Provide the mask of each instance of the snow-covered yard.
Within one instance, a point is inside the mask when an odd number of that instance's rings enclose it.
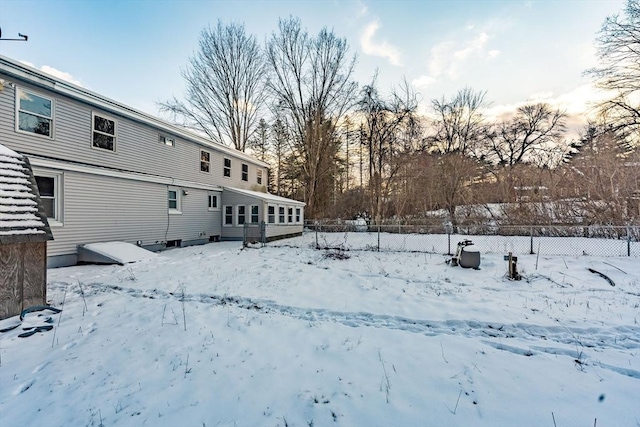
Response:
[[[447,266],[443,255],[361,252],[334,253],[304,248],[273,247],[240,250],[240,243],[215,243],[210,245],[169,250],[152,259],[122,266],[80,266],[49,270],[48,298],[51,304],[64,310],[59,314],[29,313],[20,328],[0,334],[0,426],[37,425],[60,426],[404,426],[637,426],[640,422],[640,274],[638,258],[615,258],[519,255],[518,265],[527,280],[509,281],[504,277],[508,266],[500,254],[483,254],[480,271]],[[39,326],[50,315],[54,330],[19,339],[23,326]],[[587,268],[603,272],[615,282],[615,288]],[[17,317],[0,321],[0,330],[17,322]]]

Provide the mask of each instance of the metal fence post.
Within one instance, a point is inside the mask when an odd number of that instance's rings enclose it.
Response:
[[[534,254],[533,237],[533,227],[531,227],[530,232],[530,254]]]
[[[263,248],[266,244],[266,225],[265,221],[261,221],[260,225],[260,229],[261,241]]]
[[[377,242],[377,251],[380,252],[380,235],[381,229],[380,225],[378,225]]]
[[[247,224],[245,223],[243,227],[243,247],[247,247]]]
[[[318,240],[318,226],[316,223],[315,232],[315,237],[316,249],[320,248],[319,247]]]
[[[450,255],[451,255],[451,234],[449,230],[447,230],[448,242],[448,250],[447,254]]]
[[[627,226],[627,256],[630,257],[631,255],[631,238],[630,227]]]

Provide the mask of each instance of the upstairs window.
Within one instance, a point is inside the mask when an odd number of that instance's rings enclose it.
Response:
[[[94,113],[92,123],[92,147],[103,149],[110,151],[115,152],[116,146],[116,121],[112,119]]]
[[[262,181],[263,173],[261,169],[258,169],[257,172],[257,184],[261,185],[262,183]]]
[[[231,159],[227,158],[224,158],[223,176],[226,177],[231,177]]]
[[[201,149],[200,154],[200,168],[201,172],[204,172],[209,173],[210,171],[210,152]]]
[[[243,163],[242,166],[242,181],[248,182],[248,165]]]
[[[163,135],[159,135],[159,142],[164,145],[173,147],[174,145],[175,147],[175,139],[173,138],[167,137]]]
[[[16,122],[17,130],[20,131],[44,136],[49,138],[53,138],[53,113],[54,105],[53,100],[18,88],[15,93],[18,98],[16,103],[17,111],[17,118]]]

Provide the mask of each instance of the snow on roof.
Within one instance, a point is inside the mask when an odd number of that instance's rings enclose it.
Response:
[[[27,160],[23,156],[0,144],[0,243],[12,243],[20,241],[45,241],[52,238],[47,220],[38,210],[38,194],[32,179],[32,173]]]
[[[267,193],[241,189],[229,187],[224,187],[224,191],[229,191],[264,200],[272,202],[280,203],[284,203],[297,206],[305,206],[305,202],[298,201],[291,199]]]

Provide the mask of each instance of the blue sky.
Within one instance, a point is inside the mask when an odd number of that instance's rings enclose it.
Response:
[[[589,79],[582,76],[584,70],[595,65],[594,38],[606,16],[623,11],[625,0],[503,1],[447,1],[443,0],[401,1],[317,1],[101,0],[0,0],[0,25],[4,37],[16,37],[18,32],[29,35],[29,42],[0,42],[1,54],[79,83],[91,90],[151,114],[157,114],[156,102],[183,95],[184,85],[180,72],[196,48],[200,31],[218,20],[244,23],[248,31],[264,41],[276,27],[279,17],[297,16],[313,34],[325,26],[348,40],[351,52],[358,56],[355,78],[362,84],[369,82],[377,67],[381,89],[388,90],[405,78],[416,87],[425,103],[434,98],[447,97],[466,86],[485,91],[496,115],[528,100],[546,100],[576,115],[593,95]]]

